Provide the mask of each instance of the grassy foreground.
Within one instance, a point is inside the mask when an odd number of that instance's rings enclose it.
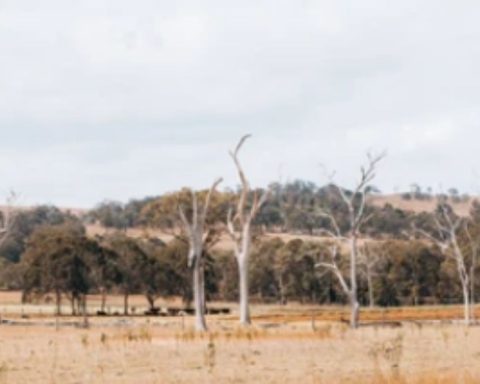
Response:
[[[235,316],[209,317],[210,332],[197,335],[191,327],[191,318],[156,318],[130,317],[89,318],[90,328],[84,329],[74,326],[82,320],[64,317],[56,323],[54,317],[30,315],[22,317],[14,314],[14,303],[9,303],[9,311],[3,318],[10,319],[15,323],[0,325],[0,383],[242,383],[480,383],[480,327],[436,321],[417,321],[422,319],[455,317],[461,309],[456,307],[413,308],[365,311],[362,316],[367,324],[354,332],[339,320],[346,314],[343,310],[297,306],[277,307],[257,306],[253,308],[256,323],[249,329],[237,328]]]

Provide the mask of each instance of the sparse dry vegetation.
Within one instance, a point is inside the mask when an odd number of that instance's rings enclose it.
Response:
[[[209,317],[210,330],[206,333],[194,332],[194,319],[188,316],[184,329],[179,318],[92,319],[90,330],[61,326],[58,331],[47,325],[39,325],[33,316],[24,326],[4,325],[0,326],[0,383],[28,382],[43,383],[192,383],[245,383],[249,382],[278,383],[306,382],[311,383],[399,383],[427,384],[476,383],[480,381],[480,327],[474,326],[467,328],[450,323],[430,322],[407,322],[395,325],[388,323],[367,325],[353,331],[347,324],[336,321],[317,320],[314,329],[308,317],[309,309],[301,306],[287,306],[285,315],[278,313],[278,307],[253,306],[253,315],[263,312],[263,316],[254,316],[255,325],[249,328],[238,327],[234,317]],[[391,310],[391,319],[402,314],[401,310]],[[68,318],[62,318],[60,322],[69,322]],[[410,309],[411,316],[418,310]],[[420,310],[417,317],[423,317]]]

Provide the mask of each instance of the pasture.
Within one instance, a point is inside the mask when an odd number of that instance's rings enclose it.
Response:
[[[339,307],[320,307],[295,305],[281,306],[253,305],[254,325],[248,329],[238,328],[234,304],[231,316],[208,316],[209,333],[194,333],[191,316],[170,317],[118,316],[101,317],[89,316],[87,329],[83,319],[64,316],[57,319],[52,315],[53,309],[48,304],[20,306],[18,293],[2,293],[0,308],[3,323],[0,327],[0,383],[235,383],[259,382],[264,383],[480,383],[480,326],[466,326],[451,320],[461,316],[461,307],[431,307],[363,310],[361,316],[363,325],[357,330],[350,330],[342,320],[348,316],[347,311]],[[121,297],[113,297],[108,302],[115,308],[121,309]],[[132,303],[142,310],[143,297],[132,297]],[[95,309],[96,297],[90,297],[91,311]],[[175,301],[159,305],[176,305]]]

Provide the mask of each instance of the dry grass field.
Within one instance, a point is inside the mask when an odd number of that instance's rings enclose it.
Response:
[[[56,321],[49,313],[47,306],[22,308],[18,303],[18,293],[2,293],[0,311],[5,322],[0,327],[0,383],[247,383],[423,383],[480,383],[480,326],[467,327],[450,321],[430,321],[436,319],[452,319],[460,316],[461,308],[451,307],[410,308],[381,310],[366,310],[362,312],[363,327],[351,331],[341,320],[348,315],[344,308],[324,308],[295,305],[287,306],[253,306],[254,325],[247,330],[237,327],[236,315],[208,317],[210,332],[198,335],[193,331],[191,318],[175,317],[121,317],[89,318],[89,329],[81,328],[82,319],[65,316]],[[114,306],[121,306],[121,298],[113,298],[109,303]],[[139,306],[143,305],[142,297],[134,297],[132,302]],[[90,301],[95,305],[95,296]]]

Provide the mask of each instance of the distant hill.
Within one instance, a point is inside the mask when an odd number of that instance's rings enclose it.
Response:
[[[370,195],[368,200],[370,204],[380,208],[388,204],[392,205],[395,208],[415,213],[428,212],[432,212],[435,208],[437,204],[437,199],[433,197],[429,199],[423,199],[413,198],[409,199],[405,198],[403,194],[397,193],[399,194],[380,194]],[[456,213],[462,216],[467,216],[474,201],[480,200],[478,197],[466,197],[455,201],[449,198],[449,203],[454,209]],[[71,214],[78,217],[81,217],[87,214],[90,210],[84,208],[66,207],[58,207],[62,212]],[[34,206],[16,206],[15,209],[22,210],[28,210],[34,208]],[[5,206],[0,205],[0,210],[5,209]]]
[[[432,212],[435,208],[437,204],[437,199],[433,198],[429,199],[405,199],[402,194],[392,194],[388,195],[374,195],[370,196],[369,201],[373,206],[382,207],[388,204],[392,205],[395,208],[416,213],[427,212]],[[470,197],[463,199],[460,202],[456,202],[449,198],[449,203],[458,215],[463,216],[468,216],[471,207],[474,201],[477,200],[477,197]]]

